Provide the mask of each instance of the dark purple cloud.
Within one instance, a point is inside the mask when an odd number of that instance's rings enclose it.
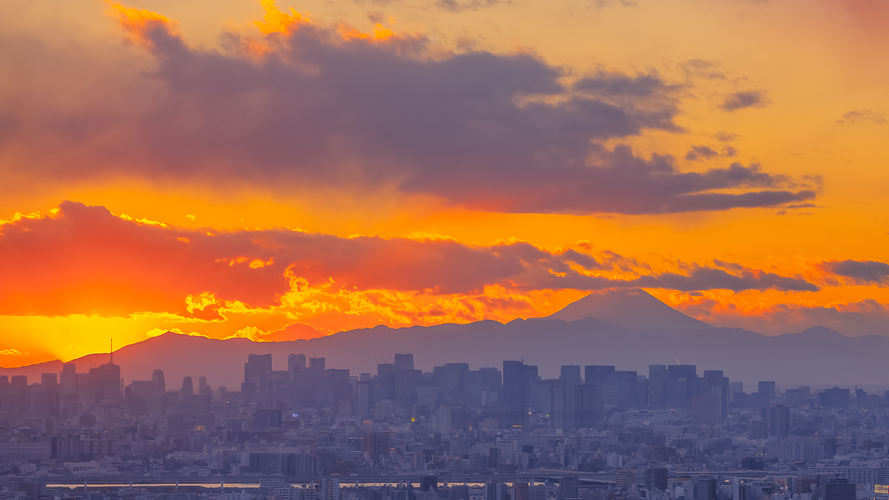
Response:
[[[857,110],[851,110],[844,113],[843,117],[835,121],[841,124],[871,123],[880,124],[887,124],[887,117],[885,113],[875,111],[868,109],[859,109]]]
[[[709,159],[720,156],[718,152],[712,148],[705,146],[696,145],[691,147],[685,157],[686,161],[695,161],[701,159]]]
[[[724,132],[719,132],[711,137],[717,140],[724,142],[733,142],[737,140],[740,136],[737,134],[728,133]]]
[[[713,158],[722,157],[731,158],[737,156],[737,150],[730,146],[725,146],[719,151],[709,146],[697,145],[693,145],[687,153],[685,157],[686,162],[687,161],[709,160]]]
[[[752,107],[759,108],[767,106],[771,102],[763,91],[746,91],[744,92],[738,92],[728,95],[720,106],[721,109],[729,112]]]
[[[875,261],[866,261],[845,260],[841,261],[825,261],[818,264],[819,268],[826,272],[851,279],[856,282],[864,284],[889,284],[889,264]]]
[[[393,186],[404,192],[429,195],[476,210],[508,212],[648,214],[770,206],[814,199],[812,187],[784,176],[763,172],[759,165],[740,165],[697,172],[680,172],[671,156],[636,157],[625,145],[606,150],[600,141],[631,137],[650,129],[681,132],[674,119],[679,112],[677,88],[654,74],[629,75],[599,72],[566,87],[566,71],[529,54],[504,55],[480,51],[447,55],[430,52],[426,39],[396,38],[386,42],[345,41],[333,31],[307,24],[289,34],[271,34],[262,40],[277,50],[259,60],[240,51],[247,39],[227,34],[226,51],[193,49],[160,25],[146,30],[147,45],[158,67],[138,78],[126,73],[116,86],[94,88],[90,106],[65,108],[42,103],[43,93],[1,121],[14,132],[0,142],[0,152],[14,151],[46,182],[63,182],[121,175],[171,183],[190,182],[214,186],[262,185],[286,191],[312,186],[358,191]],[[120,106],[130,95],[137,96],[137,105]]]
[[[757,270],[746,269],[736,274],[732,274],[722,269],[703,267],[696,267],[687,275],[682,275],[671,273],[666,273],[655,276],[647,276],[638,278],[633,285],[638,287],[663,288],[684,291],[695,291],[713,289],[721,289],[732,290],[736,292],[754,289],[760,290],[771,289],[783,291],[818,291],[819,287],[801,278],[786,277]]]
[[[680,85],[667,83],[657,75],[652,73],[632,76],[616,73],[609,73],[600,71],[594,75],[581,79],[574,83],[573,89],[580,92],[585,92],[597,97],[614,97],[623,96],[639,98],[647,98],[657,95],[667,96],[683,87]]]
[[[459,204],[484,210],[511,212],[555,212],[578,213],[613,212],[632,214],[671,213],[704,210],[726,210],[737,207],[761,207],[811,199],[816,196],[812,190],[766,189],[735,194],[707,192],[711,190],[734,188],[792,188],[796,185],[785,177],[766,173],[756,164],[746,167],[737,162],[724,169],[711,169],[704,172],[679,172],[670,156],[654,156],[650,161],[636,157],[628,147],[620,146],[611,151],[603,150],[596,156],[598,167],[579,166],[548,169],[515,167],[507,169],[457,170],[458,175],[454,176],[454,171],[427,171],[408,180],[402,186],[404,190],[434,193]]]

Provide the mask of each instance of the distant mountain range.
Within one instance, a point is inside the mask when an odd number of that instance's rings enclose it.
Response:
[[[184,376],[205,376],[214,388],[221,385],[238,391],[248,353],[273,354],[274,369],[286,369],[286,355],[296,353],[326,358],[327,368],[349,368],[354,373],[376,373],[376,364],[390,362],[394,353],[413,353],[416,367],[429,372],[433,366],[454,362],[467,362],[472,369],[485,366],[502,367],[502,360],[524,359],[525,363],[539,365],[542,377],[557,377],[561,364],[610,365],[648,375],[648,364],[696,364],[700,373],[705,369],[722,369],[729,378],[751,384],[761,380],[774,380],[780,385],[860,385],[889,387],[885,366],[889,348],[889,337],[873,335],[853,338],[820,326],[798,333],[770,337],[746,330],[714,327],[678,312],[641,290],[624,290],[589,295],[547,318],[516,320],[503,324],[493,321],[395,329],[383,326],[343,332],[321,338],[283,342],[255,342],[245,339],[218,340],[169,333],[115,350],[114,357],[127,384],[132,380],[148,380],[156,367],[164,370],[168,389],[178,388]],[[26,374],[31,382],[39,381],[40,373],[62,371],[60,360],[16,368],[0,368],[0,374]],[[109,354],[94,354],[74,360],[80,373],[106,362]]]

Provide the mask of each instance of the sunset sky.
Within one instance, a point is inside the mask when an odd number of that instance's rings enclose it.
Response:
[[[267,0],[65,0],[0,1],[0,367],[18,366],[57,358],[67,360],[139,341],[169,330],[215,338],[242,337],[265,341],[308,338],[383,324],[394,327],[546,316],[592,292],[624,287],[641,287],[678,310],[716,326],[739,327],[774,336],[823,324],[849,336],[889,333],[889,3],[884,0]]]

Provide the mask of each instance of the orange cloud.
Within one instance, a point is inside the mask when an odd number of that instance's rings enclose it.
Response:
[[[106,0],[109,4],[108,14],[117,20],[119,24],[128,34],[131,41],[146,48],[152,48],[155,44],[154,33],[163,33],[175,37],[180,37],[178,24],[165,16],[148,10],[129,7],[117,2]]]
[[[398,36],[390,29],[386,28],[379,23],[376,23],[371,33],[365,33],[350,25],[344,23],[337,26],[337,31],[343,39],[347,41],[354,40],[383,41],[390,40]]]
[[[263,34],[267,34],[277,33],[288,34],[297,29],[301,26],[313,24],[307,14],[302,14],[291,7],[289,13],[281,11],[276,5],[275,0],[261,0],[260,3],[264,11],[263,20],[255,21],[254,24]]]
[[[588,243],[549,250],[518,240],[503,241],[489,246],[475,246],[444,238],[355,236],[347,238],[288,230],[218,231],[207,228],[188,230],[154,221],[114,215],[106,209],[66,201],[51,216],[19,218],[0,227],[0,314],[88,314],[115,315],[148,312],[173,314],[202,321],[221,321],[233,314],[267,314],[273,307],[290,306],[295,320],[307,312],[344,311],[351,315],[376,314],[386,324],[422,324],[428,319],[466,322],[491,316],[493,310],[533,309],[525,298],[529,292],[548,290],[598,290],[617,287],[638,287],[683,290],[746,290],[817,291],[819,287],[798,276],[786,276],[715,260],[715,266],[690,265],[670,270],[651,271],[650,267],[608,251],[595,252]]]

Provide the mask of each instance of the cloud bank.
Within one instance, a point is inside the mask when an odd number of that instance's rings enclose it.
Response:
[[[679,87],[652,73],[630,74],[599,72],[579,79],[531,54],[497,54],[483,51],[443,52],[421,35],[399,35],[379,25],[369,34],[346,25],[322,26],[295,11],[283,12],[266,0],[266,14],[253,31],[225,33],[223,46],[213,50],[188,46],[174,22],[159,14],[114,4],[111,11],[128,40],[144,52],[153,67],[140,75],[109,69],[111,83],[84,90],[88,98],[60,104],[22,88],[23,100],[0,117],[4,130],[0,154],[27,165],[48,184],[134,176],[155,183],[193,183],[216,186],[256,186],[271,190],[328,189],[360,191],[393,189],[404,194],[430,196],[448,204],[491,212],[588,214],[595,213],[654,214],[766,207],[814,199],[817,188],[802,180],[764,171],[758,163],[690,172],[678,169],[671,155],[637,156],[628,146],[604,147],[603,142],[634,137],[648,130],[682,132],[674,120],[680,112]],[[50,88],[64,81],[51,63],[32,62],[51,55],[37,51],[28,60],[28,79]],[[731,95],[722,106],[729,111],[764,104],[767,99],[759,91]],[[86,64],[81,71],[99,78],[101,71]]]
[[[681,290],[748,290],[817,291],[818,286],[801,277],[785,276],[725,263],[691,266],[686,273],[653,272],[629,258],[582,243],[570,248],[548,249],[518,241],[482,246],[465,244],[449,239],[382,238],[375,236],[340,237],[281,229],[230,232],[174,228],[161,223],[116,216],[104,208],[65,201],[53,215],[18,217],[0,226],[0,314],[25,315],[30,314],[53,315],[82,314],[124,315],[142,312],[161,312],[208,319],[218,318],[212,307],[205,310],[202,302],[228,301],[241,303],[248,308],[270,308],[295,300],[291,294],[302,288],[334,286],[359,292],[386,291],[434,296],[483,295],[491,287],[521,294],[545,290],[597,290],[620,287],[639,287]]]

